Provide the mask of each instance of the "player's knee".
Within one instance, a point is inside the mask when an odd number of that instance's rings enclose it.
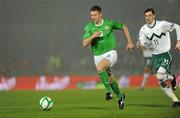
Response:
[[[144,69],[144,73],[149,73],[150,72],[150,68],[149,67],[145,67]]]
[[[113,83],[114,79],[115,78],[111,75],[110,77],[109,75],[109,82],[112,83]]]
[[[165,73],[157,73],[156,76],[159,81],[159,83],[161,87],[161,89],[170,87],[171,85],[170,81],[165,79],[167,78],[167,75]]]
[[[157,79],[160,80],[164,80],[166,78],[166,74],[164,73],[157,73],[156,76]]]
[[[156,76],[158,80],[163,80],[167,78],[166,69],[162,67],[160,67],[157,72]]]
[[[167,86],[165,82],[161,80],[160,79],[159,83],[162,88],[165,88]]]
[[[167,88],[171,87],[171,83],[170,80],[163,81],[165,80],[161,80],[159,81],[161,88]]]
[[[96,68],[98,72],[101,72],[105,70],[105,69],[100,66],[97,66]]]
[[[112,72],[110,68],[109,68],[106,70],[108,74],[108,76],[112,76]]]

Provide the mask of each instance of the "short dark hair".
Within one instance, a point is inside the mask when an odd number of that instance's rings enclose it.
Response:
[[[96,5],[92,7],[91,7],[90,11],[98,11],[100,14],[102,11],[102,10],[100,6]]]
[[[148,8],[144,11],[144,15],[146,12],[150,12],[151,11],[154,16],[155,12],[153,8]]]

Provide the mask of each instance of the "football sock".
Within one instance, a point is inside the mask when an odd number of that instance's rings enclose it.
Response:
[[[114,92],[118,97],[118,99],[120,99],[122,95],[121,91],[120,90],[118,85],[117,80],[112,80],[114,81],[110,84],[112,89]]]
[[[142,80],[141,87],[143,87],[144,89],[144,87],[147,82],[147,80],[150,74],[148,73],[144,73],[143,82]]]
[[[101,80],[103,83],[105,87],[106,91],[112,93],[112,91],[109,81],[109,77],[107,72],[105,71],[103,71],[99,73],[99,77],[100,75]]]
[[[175,102],[179,101],[175,94],[173,92],[171,88],[169,87],[163,87],[165,88],[161,88],[165,93],[165,94],[173,100],[173,102]]]

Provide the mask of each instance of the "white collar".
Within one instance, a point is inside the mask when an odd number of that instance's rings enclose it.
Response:
[[[101,26],[104,22],[103,18],[101,24],[95,24],[94,22],[95,26]]]

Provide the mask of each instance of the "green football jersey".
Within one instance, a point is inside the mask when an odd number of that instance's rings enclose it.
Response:
[[[93,33],[97,32],[101,32],[101,36],[97,38],[93,39],[93,41],[91,43],[92,50],[95,56],[96,54],[97,56],[105,53],[106,52],[107,52],[115,48],[116,44],[116,40],[115,36],[113,32],[114,29],[119,29],[120,31],[123,27],[123,24],[121,23],[119,23],[113,20],[109,21],[110,20],[103,20],[103,21],[102,25],[98,26],[93,23],[95,22],[90,22],[90,23],[86,25],[84,32],[83,39],[84,40],[90,37]]]

